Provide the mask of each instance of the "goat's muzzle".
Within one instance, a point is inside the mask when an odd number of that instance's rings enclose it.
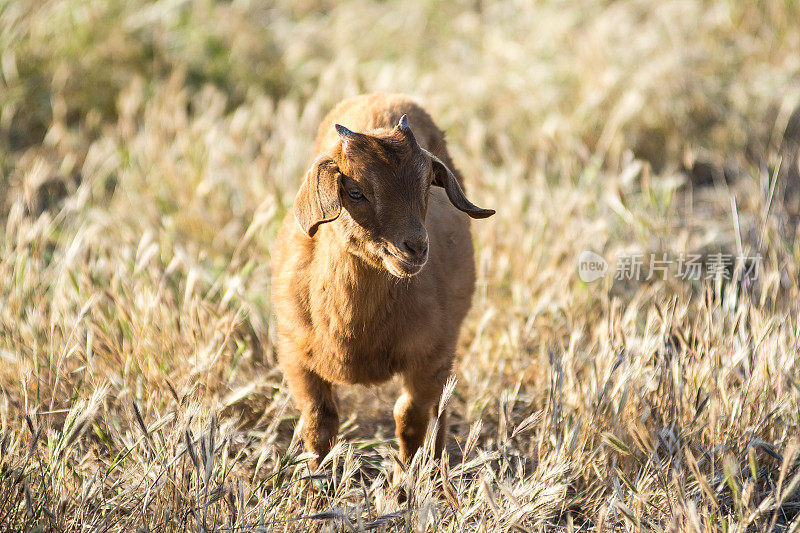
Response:
[[[383,262],[388,271],[393,275],[400,278],[405,278],[413,276],[420,272],[423,267],[426,263],[428,258],[428,242],[426,238],[424,241],[404,241],[403,246],[404,249],[388,244],[383,248]]]

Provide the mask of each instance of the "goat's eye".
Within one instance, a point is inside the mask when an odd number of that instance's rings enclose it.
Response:
[[[352,199],[357,200],[363,200],[364,196],[360,191],[356,189],[351,189],[353,190],[348,190],[348,194]]]

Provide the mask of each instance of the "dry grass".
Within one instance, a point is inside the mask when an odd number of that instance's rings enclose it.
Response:
[[[797,206],[792,203],[793,155],[782,135],[800,95],[800,6],[796,0],[750,2],[667,0],[470,3],[272,2],[0,1],[0,530],[15,530],[455,531],[602,530],[797,530],[800,525],[800,367]],[[478,203],[498,209],[496,217],[474,225],[480,284],[463,334],[457,379],[449,404],[453,421],[448,460],[435,461],[426,450],[408,469],[409,502],[400,506],[387,479],[396,445],[390,413],[396,387],[343,390],[342,440],[327,461],[328,475],[311,477],[293,431],[297,416],[275,364],[269,291],[270,244],[308,162],[316,126],[326,111],[344,96],[379,89],[416,94],[446,130],[453,155]],[[625,251],[762,253],[764,269],[755,285],[669,280],[582,283],[576,272],[577,255],[586,248],[613,259]],[[712,185],[701,186],[681,170],[698,160],[710,162]]]

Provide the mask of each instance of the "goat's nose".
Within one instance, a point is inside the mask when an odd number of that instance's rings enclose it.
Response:
[[[424,258],[428,250],[428,239],[411,239],[409,240],[405,240],[404,243],[406,250],[412,257],[420,259]]]

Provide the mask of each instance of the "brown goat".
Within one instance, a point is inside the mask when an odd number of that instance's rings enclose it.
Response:
[[[402,461],[408,461],[423,442],[430,415],[435,410],[452,367],[460,326],[471,305],[475,274],[469,219],[488,217],[495,211],[480,209],[468,201],[446,149],[443,134],[423,109],[405,96],[377,94],[345,99],[328,114],[318,130],[316,157],[297,194],[292,211],[284,219],[273,252],[273,302],[277,317],[279,363],[303,416],[303,436],[307,449],[319,456],[313,467],[328,453],[338,433],[339,419],[333,384],[376,384],[400,374],[404,389],[393,410]],[[436,440],[436,454],[441,453],[445,432],[443,419]]]

